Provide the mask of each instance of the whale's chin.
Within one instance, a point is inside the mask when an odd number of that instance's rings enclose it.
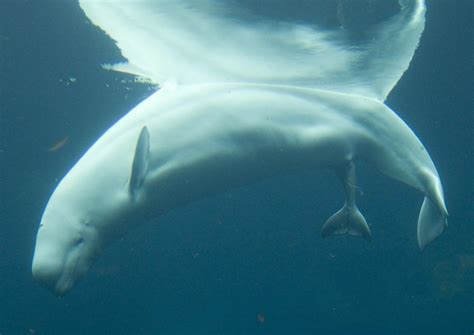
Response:
[[[61,279],[58,281],[52,286],[47,287],[53,294],[59,297],[61,297],[65,295],[73,288],[75,284],[75,280],[67,279]]]
[[[57,296],[62,296],[70,290],[74,284],[74,280],[71,280],[70,276],[66,276],[62,268],[64,267],[50,259],[41,258],[35,255],[32,268],[32,273],[34,278],[43,286],[47,288]]]
[[[63,296],[69,292],[75,285],[78,280],[82,277],[89,267],[89,265],[84,264],[77,268],[77,262],[73,262],[76,264],[68,265],[66,264],[59,266],[49,259],[41,258],[35,256],[32,268],[32,273],[35,280],[48,289],[57,296]]]
[[[89,243],[82,238],[64,238],[63,235],[53,234],[54,230],[46,224],[40,228],[32,264],[32,273],[35,280],[58,296],[62,296],[69,292],[76,283],[87,271],[92,263],[93,243]]]

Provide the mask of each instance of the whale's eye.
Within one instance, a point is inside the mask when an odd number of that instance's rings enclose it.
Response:
[[[78,237],[74,239],[73,244],[75,246],[81,245],[84,241],[83,237]]]
[[[80,219],[80,221],[83,225],[88,226],[90,225],[90,219],[86,217],[84,217]]]

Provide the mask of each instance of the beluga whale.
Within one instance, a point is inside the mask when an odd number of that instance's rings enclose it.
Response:
[[[313,15],[292,16],[293,1],[287,1],[287,15],[263,10],[250,0],[174,0],[108,1],[80,0],[79,5],[91,22],[113,39],[127,62],[104,67],[144,78],[157,85],[158,89],[114,124],[94,143],[58,184],[46,205],[38,230],[32,265],[33,277],[58,295],[67,293],[86,272],[105,247],[132,227],[199,199],[284,173],[321,168],[334,169],[344,187],[345,205],[322,225],[322,236],[349,234],[371,240],[371,231],[356,202],[356,168],[359,161],[365,161],[386,175],[411,186],[425,195],[417,222],[418,245],[422,250],[442,233],[447,224],[448,213],[438,172],[424,145],[406,123],[383,102],[408,68],[424,29],[426,8],[423,0],[401,0],[395,3],[396,10],[377,22],[357,26],[357,38],[342,19],[333,27],[322,26],[310,19]],[[321,1],[304,2],[304,13],[320,13]]]

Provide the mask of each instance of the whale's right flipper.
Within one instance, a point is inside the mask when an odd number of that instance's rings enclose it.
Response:
[[[429,198],[425,196],[420,212],[418,220],[417,232],[418,242],[420,250],[423,250],[426,246],[440,235],[447,226],[447,212],[444,208],[444,211],[439,209]]]
[[[338,173],[344,186],[346,199],[343,207],[337,212],[330,217],[324,225],[321,231],[322,236],[325,237],[333,234],[337,235],[348,234],[355,236],[360,236],[369,241],[371,240],[371,231],[364,217],[358,209],[355,200],[355,194],[356,190],[355,181],[355,166],[353,162],[351,162],[340,169]]]

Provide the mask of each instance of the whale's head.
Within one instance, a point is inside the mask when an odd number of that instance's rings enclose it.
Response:
[[[32,272],[35,279],[58,295],[63,295],[69,291],[82,276],[86,273],[105,245],[115,237],[122,234],[126,222],[134,222],[139,218],[131,217],[136,213],[142,202],[143,194],[141,190],[146,175],[149,146],[148,132],[144,127],[137,143],[135,134],[132,140],[123,138],[115,143],[107,143],[106,147],[98,145],[92,147],[71,170],[58,185],[45,208],[38,231],[32,266]],[[122,148],[131,147],[129,154]],[[135,155],[133,148],[136,142]]]
[[[88,270],[104,248],[114,236],[121,233],[123,222],[130,219],[130,213],[136,205],[131,201],[126,187],[120,184],[114,186],[114,179],[112,169],[109,178],[105,175],[94,185],[87,184],[88,176],[81,173],[81,165],[76,165],[58,186],[49,200],[41,219],[37,234],[32,266],[32,271],[34,278],[57,295],[65,295]]]
[[[88,218],[81,218],[71,215],[70,211],[58,209],[48,206],[44,212],[38,232],[32,266],[32,272],[35,279],[48,288],[57,295],[61,296],[68,292],[74,285],[78,279],[82,277],[87,271],[100,251],[102,243],[100,239],[100,232],[94,227],[87,222]]]

